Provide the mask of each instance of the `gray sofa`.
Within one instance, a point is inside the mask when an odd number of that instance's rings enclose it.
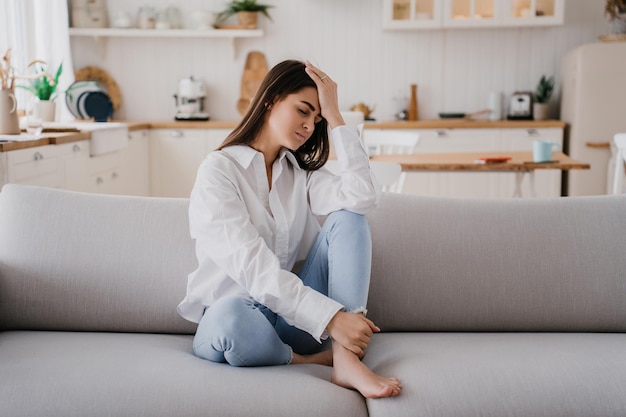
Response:
[[[190,348],[194,326],[178,317],[174,309],[184,294],[187,274],[195,267],[194,246],[188,235],[187,200],[96,195],[9,184],[0,193],[0,416],[133,416],[395,416],[626,417],[626,196],[614,196],[527,200],[461,200],[385,194],[380,207],[369,215],[375,249],[368,314],[384,331],[374,337],[364,361],[379,374],[399,376],[405,388],[398,398],[365,400],[357,393],[331,384],[329,367],[302,365],[242,369],[195,359]]]

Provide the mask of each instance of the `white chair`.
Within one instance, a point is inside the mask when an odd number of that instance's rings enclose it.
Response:
[[[393,162],[370,161],[370,166],[373,173],[384,192],[393,192],[400,193],[402,185],[399,181],[403,173],[400,163]]]
[[[411,154],[416,152],[419,141],[419,133],[397,131],[395,130],[368,129],[363,131],[363,140],[367,151],[370,156],[386,154]],[[401,193],[403,190],[407,175],[406,172],[401,171],[397,181],[387,187],[387,191]]]
[[[363,131],[363,140],[369,155],[396,154],[411,154],[416,152],[419,141],[419,133],[407,132],[392,130],[370,129]]]
[[[345,112],[340,112],[343,118],[346,125],[355,126],[357,127],[360,136],[362,136],[364,124],[364,115],[362,112],[354,111],[343,111]]]
[[[396,190],[396,186],[400,177],[401,177],[402,171],[400,164],[393,162],[370,161],[370,166],[374,176],[384,192],[401,192]],[[340,171],[339,161],[334,159],[332,160],[328,160],[325,167],[334,174],[339,175]]]
[[[613,194],[620,194],[624,192],[623,185],[624,184],[625,168],[624,164],[626,163],[626,133],[619,133],[614,136],[614,144],[616,148],[614,155],[614,165]]]

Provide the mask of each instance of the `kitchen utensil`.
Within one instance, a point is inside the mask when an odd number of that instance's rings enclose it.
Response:
[[[65,101],[69,111],[75,118],[82,119],[83,117],[79,111],[78,106],[78,102],[80,97],[85,93],[91,91],[103,91],[103,87],[97,82],[93,81],[76,81],[69,87],[65,95]]]
[[[489,94],[488,102],[488,106],[490,111],[489,119],[494,121],[502,119],[502,92],[494,91]]]
[[[418,109],[417,88],[417,84],[410,84],[411,91],[408,112],[408,121],[418,121]]]
[[[96,66],[87,66],[80,69],[75,72],[75,81],[94,81],[99,82],[104,92],[105,91],[113,103],[114,112],[120,108],[122,99],[120,88],[111,75],[105,70]]]
[[[198,10],[191,12],[190,17],[191,15],[192,25],[193,29],[200,30],[207,30],[211,28],[215,22],[216,18],[216,14],[205,10]]]
[[[97,91],[93,92],[88,92],[83,95],[84,99],[79,101],[79,109],[84,116],[84,118],[92,118],[97,122],[106,122],[112,117],[113,111],[113,105],[109,97],[105,92]]]
[[[463,118],[467,119],[471,119],[477,116],[485,114],[491,113],[491,109],[483,109],[478,111],[469,113],[459,113],[461,112],[449,113],[443,112],[438,114],[440,118],[445,119],[459,119]]]
[[[552,158],[552,154],[553,150],[560,150],[560,144],[551,141],[541,140],[534,140],[533,143],[533,161],[537,163],[549,162]]]
[[[108,27],[108,13],[106,4],[106,0],[73,0],[71,3],[71,19],[72,27],[83,28],[104,28]]]
[[[444,119],[459,118],[463,118],[465,117],[465,113],[452,113],[442,112],[438,114],[440,118]]]
[[[170,24],[171,29],[183,29],[183,20],[182,15],[180,9],[174,6],[169,6],[165,11]]]
[[[141,6],[138,12],[137,19],[137,27],[141,29],[154,29],[156,24],[156,11],[154,7],[148,6]]]
[[[237,103],[237,109],[241,115],[244,115],[247,111],[253,97],[255,96],[262,81],[269,70],[266,58],[263,53],[256,51],[250,51],[247,56],[242,76],[241,85],[241,95],[239,100]]]
[[[507,117],[510,120],[531,120],[533,117],[532,111],[533,101],[533,92],[516,92],[511,95],[509,109],[509,113]]]
[[[131,16],[126,12],[122,11],[118,12],[113,20],[113,27],[116,28],[124,28],[122,29],[130,28],[134,25],[133,24]]]
[[[39,111],[38,102],[37,98],[31,98],[27,104],[25,111],[24,123],[25,127],[27,133],[33,135],[40,135],[43,130],[43,121]]]
[[[191,76],[179,81],[178,93],[173,95],[176,101],[177,111],[175,116],[175,120],[190,120],[204,121],[209,120],[209,115],[205,112],[204,107],[206,96],[206,91],[204,83]]]

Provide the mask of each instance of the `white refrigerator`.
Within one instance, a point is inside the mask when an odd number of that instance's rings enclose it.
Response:
[[[572,158],[591,164],[591,170],[573,170],[569,172],[567,190],[569,196],[606,194],[612,182],[611,169],[611,150],[608,144],[612,143],[613,136],[617,133],[626,132],[626,42],[600,42],[580,46],[568,53],[562,61],[561,86],[561,119],[569,124],[569,139],[566,145],[567,152]]]

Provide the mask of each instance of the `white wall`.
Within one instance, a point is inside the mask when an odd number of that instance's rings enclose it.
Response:
[[[234,58],[228,40],[211,38],[174,39],[150,38],[109,38],[103,55],[91,38],[72,38],[73,57],[76,69],[86,65],[100,66],[110,72],[120,86],[123,94],[123,105],[115,117],[137,120],[171,120],[175,112],[173,95],[176,91],[179,79],[192,74],[206,81],[209,93],[208,110],[213,120],[235,120],[240,118],[235,106],[240,94],[240,80],[247,52],[257,50],[265,53],[270,67],[287,58],[308,59],[320,66],[339,83],[340,105],[345,109],[360,101],[376,107],[373,116],[380,120],[389,120],[400,108],[399,99],[408,97],[411,82],[419,85],[420,119],[436,118],[439,111],[468,112],[486,108],[489,91],[501,91],[508,95],[517,90],[533,90],[541,74],[555,75],[558,81],[561,58],[566,52],[583,43],[596,42],[598,35],[610,33],[610,26],[603,14],[603,2],[584,0],[566,0],[565,25],[551,28],[469,29],[414,31],[385,31],[381,29],[381,0],[265,0],[276,7],[270,10],[274,21],[262,21],[265,37],[237,40],[237,54]],[[113,16],[120,11],[135,12],[146,3],[163,8],[175,3],[171,0],[108,0],[109,15]],[[222,0],[187,0],[176,4],[184,14],[200,9],[219,11],[226,2]],[[554,99],[553,116],[558,115],[558,99]]]

